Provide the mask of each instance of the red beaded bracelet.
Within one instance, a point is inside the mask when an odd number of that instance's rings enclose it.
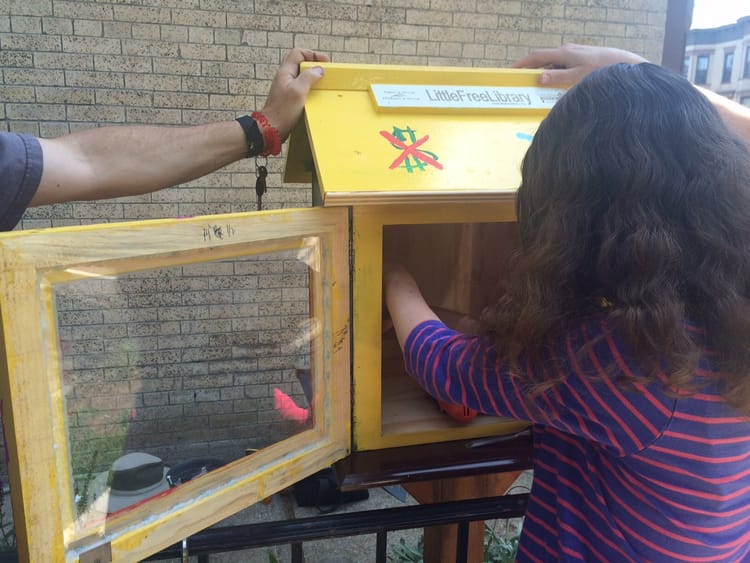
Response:
[[[258,124],[261,130],[263,136],[265,149],[260,156],[279,155],[281,151],[282,140],[279,131],[269,123],[266,117],[260,111],[256,111],[251,114],[251,116]]]

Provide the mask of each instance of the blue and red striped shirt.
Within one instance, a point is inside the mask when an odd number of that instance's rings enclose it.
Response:
[[[424,321],[411,332],[405,344],[405,367],[430,395],[448,402],[469,406],[483,413],[529,421],[534,424],[534,479],[518,552],[518,561],[670,561],[731,562],[750,561],[750,420],[728,406],[719,393],[710,352],[701,359],[695,381],[702,386],[695,394],[667,392],[661,382],[620,386],[615,379],[642,374],[621,339],[608,330],[603,319],[589,319],[567,333],[549,352],[557,361],[533,360],[521,355],[518,374],[500,359],[490,338],[460,334],[437,321]],[[551,369],[560,381],[539,395],[529,399],[528,386],[551,378]]]

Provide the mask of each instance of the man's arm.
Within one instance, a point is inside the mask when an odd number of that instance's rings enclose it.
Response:
[[[545,68],[540,77],[540,83],[546,86],[575,84],[595,69],[605,66],[622,62],[634,64],[648,61],[642,57],[631,52],[613,48],[570,44],[558,48],[535,50],[514,64],[514,68]],[[750,109],[713,92],[697,87],[717,109],[725,123],[750,145]]]
[[[236,120],[189,127],[133,126],[114,126],[85,130],[54,139],[41,139],[44,165],[40,186],[31,202],[32,206],[71,201],[103,199],[147,193],[189,181],[214,171],[247,155],[246,136]],[[274,78],[265,104],[261,112],[284,140],[302,114],[305,99],[311,87],[323,74],[319,66],[299,73],[299,64],[303,61],[328,61],[327,56],[307,50],[294,49],[287,55]]]

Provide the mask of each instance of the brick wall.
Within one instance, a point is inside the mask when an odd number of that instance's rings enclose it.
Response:
[[[187,125],[234,118],[261,106],[277,66],[290,47],[303,46],[327,52],[335,62],[503,67],[535,48],[578,42],[616,46],[638,52],[657,62],[661,57],[667,0],[331,0],[315,2],[276,0],[0,0],[0,128],[48,137],[98,125],[132,123]],[[244,357],[236,342],[275,337],[305,319],[305,312],[284,313],[281,298],[268,298],[255,313],[237,294],[229,297],[235,321],[232,330],[219,329],[209,321],[221,318],[221,303],[195,301],[227,298],[213,271],[214,286],[209,291],[204,273],[189,269],[179,271],[180,289],[166,289],[166,277],[152,273],[138,274],[114,293],[91,294],[60,307],[59,320],[66,359],[70,427],[78,429],[78,451],[91,453],[90,445],[149,449],[173,462],[189,454],[208,454],[211,441],[238,438],[241,446],[263,444],[272,427],[262,413],[270,411],[273,385],[303,396],[293,373],[301,355],[278,350],[263,360]],[[21,227],[28,228],[255,210],[254,162],[246,160],[183,186],[152,194],[105,202],[62,204],[28,210]],[[281,158],[269,160],[269,190],[263,201],[267,208],[310,206],[310,187],[280,184]],[[306,281],[284,276],[287,260],[268,259],[265,267],[282,267],[266,280],[283,293],[304,291]],[[106,321],[112,308],[123,311],[122,319]],[[278,436],[296,430],[279,422]],[[192,316],[205,314],[200,329]],[[92,461],[83,455],[80,470]]]
[[[0,127],[47,137],[102,124],[139,123],[186,125],[233,118],[262,105],[272,77],[285,52],[294,46],[312,47],[328,53],[333,61],[429,65],[506,66],[532,48],[556,46],[571,41],[620,46],[660,61],[667,0],[360,0],[311,2],[276,0],[124,0],[119,2],[62,0],[0,0]],[[122,199],[116,202],[65,204],[29,210],[23,222],[24,229],[95,222],[255,210],[254,164],[244,161],[182,187],[154,194]],[[310,205],[310,192],[303,186],[280,187],[281,159],[271,160],[267,208]]]

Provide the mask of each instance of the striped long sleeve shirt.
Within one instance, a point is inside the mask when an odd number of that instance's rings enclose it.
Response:
[[[615,378],[640,374],[622,341],[609,332],[601,319],[592,319],[571,330],[553,346],[556,363],[519,358],[520,378],[499,358],[490,339],[461,334],[436,321],[424,321],[409,334],[404,349],[406,369],[430,395],[448,402],[465,405],[484,413],[530,421],[534,426],[534,479],[518,552],[518,561],[667,561],[734,562],[750,561],[750,421],[729,407],[719,395],[709,353],[701,359],[695,382],[707,384],[694,394],[666,392],[661,382],[634,384],[624,389]],[[554,368],[561,381],[543,393],[530,399],[527,385],[547,379]]]

